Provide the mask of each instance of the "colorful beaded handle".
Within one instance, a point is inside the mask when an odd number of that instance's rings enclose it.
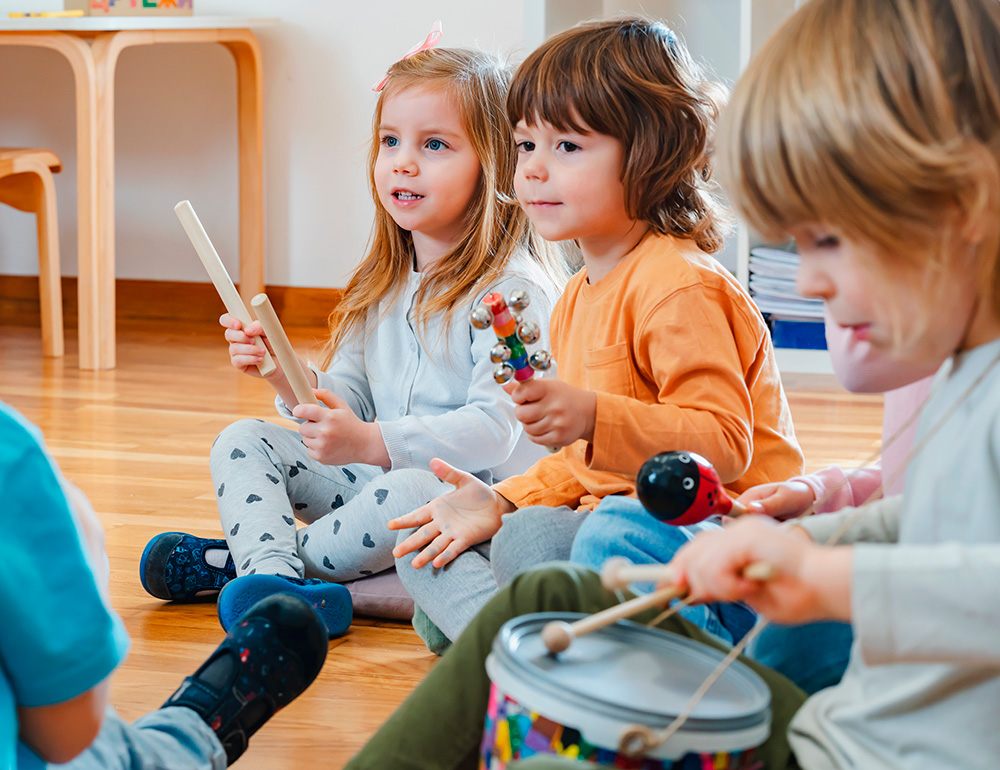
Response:
[[[543,349],[528,354],[525,346],[536,343],[541,336],[538,325],[513,315],[511,309],[520,313],[528,307],[530,301],[525,291],[516,291],[510,295],[509,305],[498,291],[485,296],[482,302],[471,313],[471,323],[476,329],[484,330],[492,327],[499,340],[491,351],[491,361],[498,366],[494,371],[494,380],[503,385],[511,380],[522,381],[532,378],[535,371],[545,372],[552,367],[552,355]]]

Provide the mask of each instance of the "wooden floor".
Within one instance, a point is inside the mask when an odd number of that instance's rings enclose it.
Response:
[[[43,429],[50,449],[66,476],[88,493],[107,531],[113,605],[123,618],[134,644],[127,660],[114,677],[113,704],[129,720],[157,707],[214,648],[223,636],[212,603],[172,606],[148,596],[140,586],[137,568],[143,546],[156,533],[175,529],[218,538],[219,527],[208,467],[208,449],[217,432],[233,421],[246,416],[274,417],[272,389],[232,370],[217,326],[129,322],[119,324],[118,369],[107,372],[79,372],[75,340],[70,334],[64,359],[42,359],[39,329],[0,325],[0,396]],[[307,767],[341,768],[428,670],[434,660],[407,624],[357,619],[347,635],[332,642],[325,667],[314,685],[259,732],[238,767],[244,770],[289,770]],[[847,395],[831,377],[799,375],[785,380],[797,430],[810,471],[832,463],[855,467],[879,446],[881,397]],[[288,329],[300,351],[316,342],[322,330]]]

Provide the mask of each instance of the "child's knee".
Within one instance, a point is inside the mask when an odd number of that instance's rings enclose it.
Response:
[[[255,419],[243,419],[229,425],[218,434],[211,448],[210,463],[214,467],[223,462],[236,460],[246,456],[250,451],[256,451],[262,447],[264,440],[268,438],[266,431],[267,427],[277,427],[263,421]]]
[[[599,578],[592,570],[567,562],[547,564],[523,571],[514,578],[507,589],[508,595],[516,614],[546,611],[581,611],[593,601],[595,597],[603,592]]]
[[[450,488],[430,471],[416,468],[405,468],[390,471],[369,484],[374,489],[381,489],[381,505],[391,501],[395,506],[402,505],[408,509],[407,513],[426,504]]]

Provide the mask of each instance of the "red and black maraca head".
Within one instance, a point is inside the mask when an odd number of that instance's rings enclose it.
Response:
[[[680,526],[695,524],[713,515],[725,515],[732,509],[732,500],[723,490],[720,478],[712,465],[704,458],[692,452],[672,451],[658,454],[645,462],[637,475],[637,494],[644,507],[656,518],[671,525]]]

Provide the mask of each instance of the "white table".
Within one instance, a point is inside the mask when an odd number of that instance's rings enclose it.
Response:
[[[109,369],[115,366],[114,130],[114,95],[115,71],[119,55],[126,47],[167,43],[216,43],[225,46],[234,57],[237,73],[238,107],[239,221],[239,289],[246,301],[263,290],[263,222],[262,69],[259,45],[252,28],[276,25],[279,19],[226,16],[196,16],[44,18],[0,19],[0,45],[36,46],[56,50],[68,60],[75,78],[78,182],[79,334],[80,367],[84,369]]]

